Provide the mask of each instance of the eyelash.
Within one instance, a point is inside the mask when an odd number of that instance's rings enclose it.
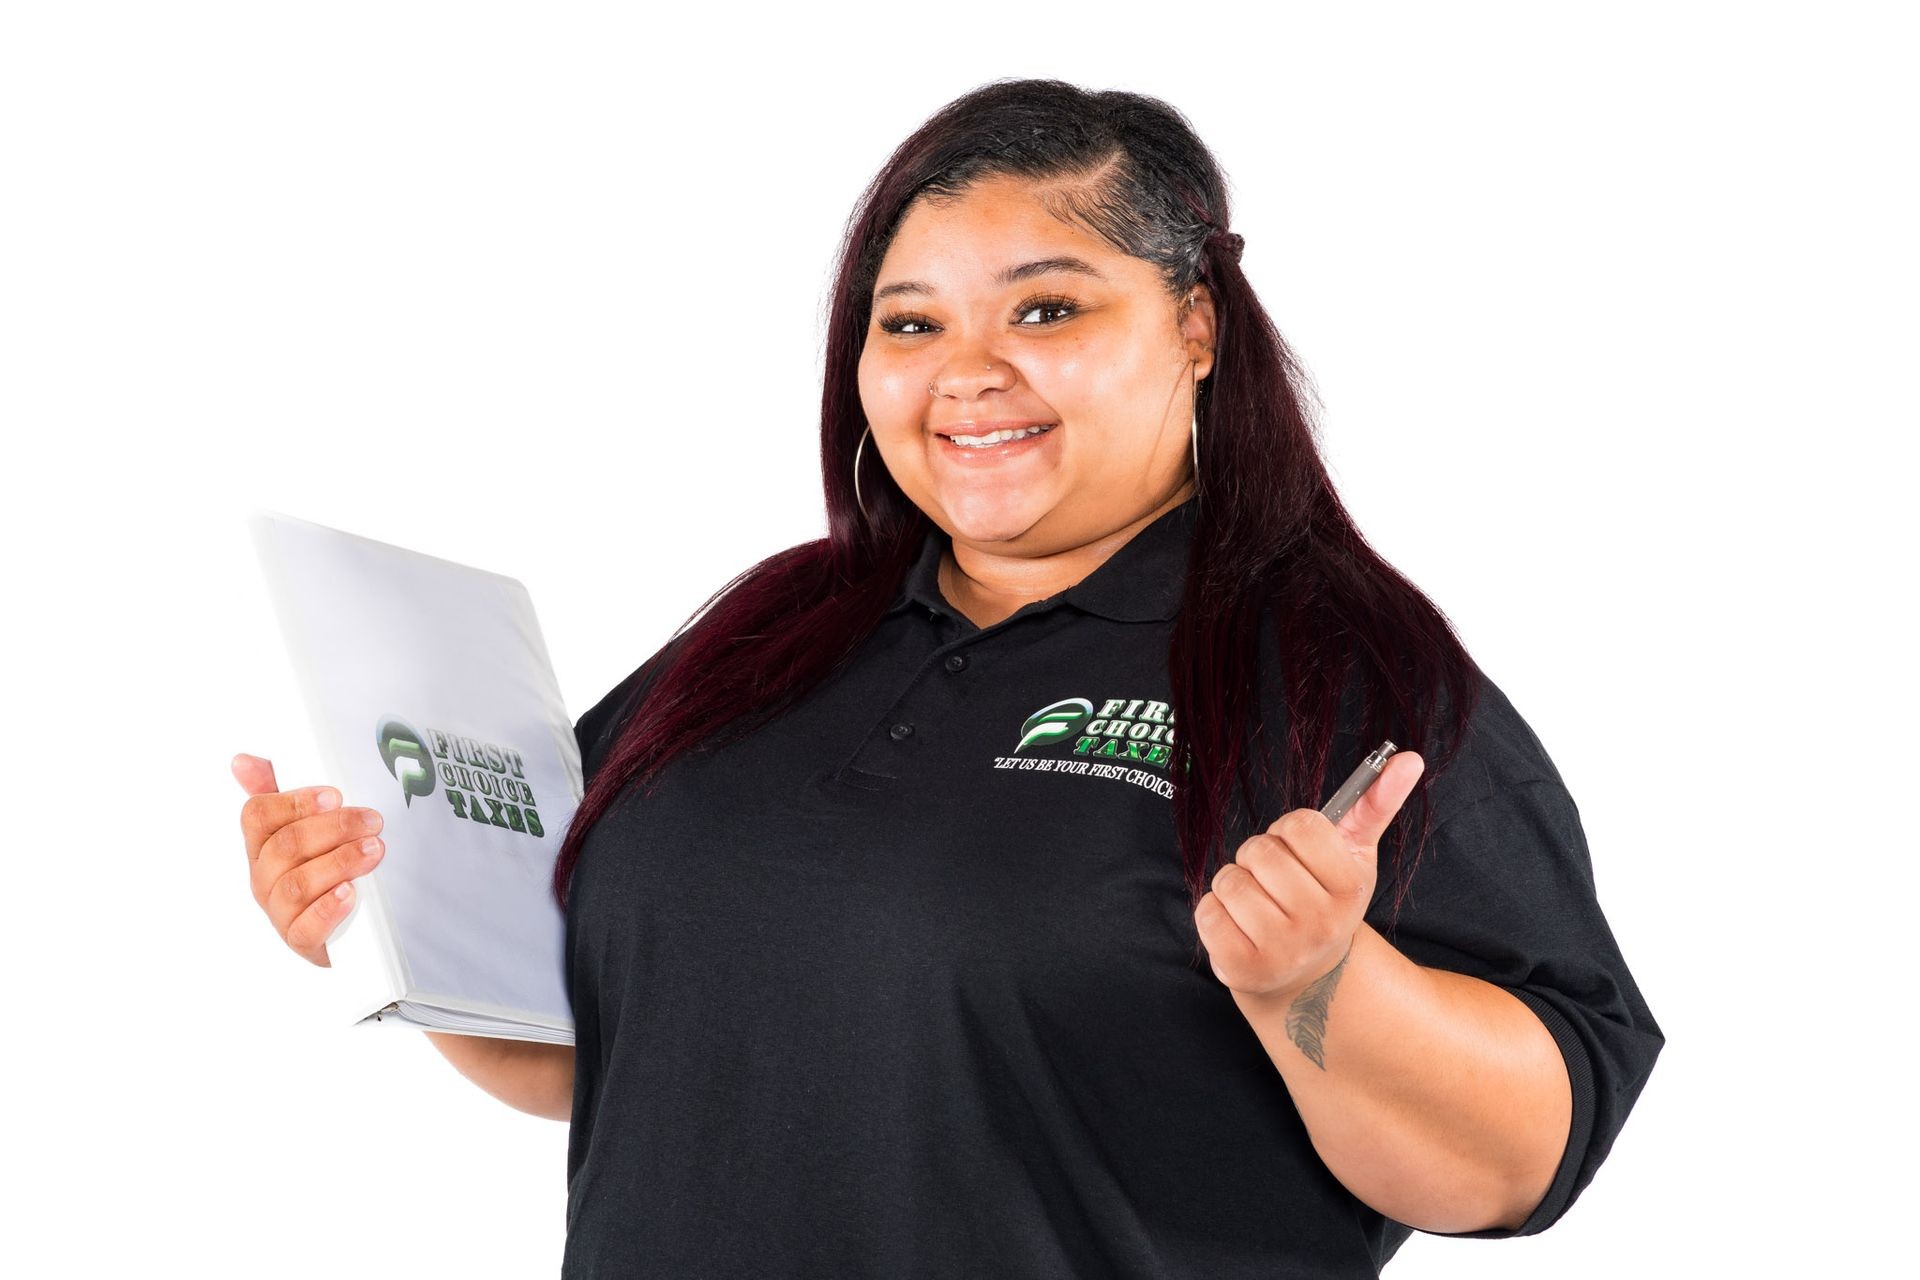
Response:
[[[1036,309],[1066,311],[1069,317],[1079,312],[1078,304],[1070,299],[1055,295],[1044,295],[1024,301],[1016,310],[1016,316],[1023,316]],[[915,313],[902,312],[889,314],[878,322],[878,327],[885,332],[906,337],[917,337],[923,334],[901,334],[901,327],[908,324],[931,325],[930,321],[925,317]],[[1061,322],[1054,320],[1021,327],[1043,327]]]

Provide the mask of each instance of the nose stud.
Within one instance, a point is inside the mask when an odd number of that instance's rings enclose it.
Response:
[[[940,394],[931,380],[927,388],[930,395],[937,397]],[[987,366],[987,371],[990,372],[994,366],[991,362]]]

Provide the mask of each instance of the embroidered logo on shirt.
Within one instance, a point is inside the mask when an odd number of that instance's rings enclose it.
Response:
[[[1164,774],[1170,766],[1176,735],[1172,709],[1167,701],[1123,698],[1104,701],[1096,714],[1094,702],[1084,698],[1066,698],[1041,708],[1026,719],[1012,755],[995,758],[995,768],[1084,773],[1122,778],[1170,797],[1173,784],[1162,777],[1124,765],[1148,765]],[[1071,743],[1066,754],[1028,755],[1030,750]]]

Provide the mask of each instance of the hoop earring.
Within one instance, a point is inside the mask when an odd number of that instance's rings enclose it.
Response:
[[[1196,499],[1199,494],[1200,472],[1200,464],[1198,448],[1198,420],[1197,416],[1198,384],[1196,379],[1194,386],[1191,435],[1192,447],[1193,472],[1192,476]]]
[[[861,457],[865,442],[871,431],[870,423],[863,432],[862,438],[857,446],[853,467],[853,482],[855,490],[856,502],[869,525],[873,523],[872,519],[865,506],[860,494],[859,478]]]
[[[1195,499],[1199,497],[1200,465],[1198,446],[1198,423],[1197,404],[1199,396],[1197,371],[1195,371],[1196,361],[1190,361],[1189,366],[1190,373],[1195,373],[1192,383],[1191,409],[1192,477]],[[1195,301],[1196,291],[1190,291],[1185,300],[1185,308],[1190,311]]]

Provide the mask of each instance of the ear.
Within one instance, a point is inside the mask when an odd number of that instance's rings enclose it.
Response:
[[[1198,381],[1208,376],[1213,368],[1216,326],[1216,313],[1210,288],[1204,282],[1197,282],[1181,298],[1179,305],[1179,330],[1187,358],[1194,363],[1194,379]]]

